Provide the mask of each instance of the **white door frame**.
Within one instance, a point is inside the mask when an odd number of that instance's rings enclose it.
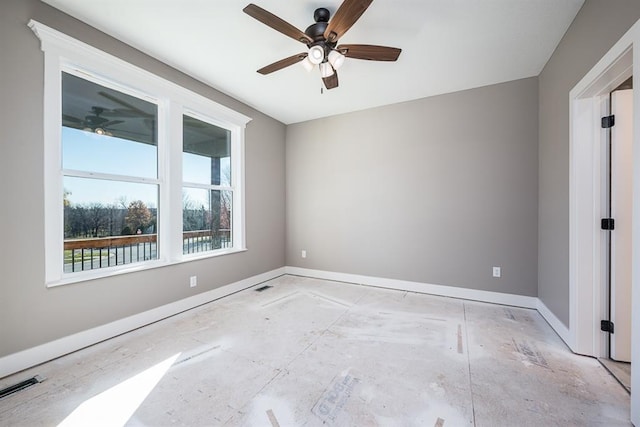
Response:
[[[605,336],[599,329],[605,306],[602,277],[604,273],[603,241],[604,233],[599,228],[602,211],[603,183],[601,175],[603,158],[602,153],[603,139],[607,136],[600,126],[604,97],[630,76],[640,77],[640,19],[607,53],[570,92],[570,244],[569,277],[570,301],[569,346],[574,352],[596,357],[606,355]],[[632,384],[633,398],[640,393],[640,308],[640,263],[636,254],[640,253],[640,166],[640,108],[634,108],[633,169],[633,215],[632,234],[634,258],[632,269],[632,294],[634,310],[632,321]],[[631,421],[640,427],[640,399],[631,398]],[[634,92],[634,106],[640,106],[640,89]]]

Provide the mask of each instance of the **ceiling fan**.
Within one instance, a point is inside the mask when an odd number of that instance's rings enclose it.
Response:
[[[90,114],[86,115],[84,119],[81,119],[67,114],[63,114],[63,125],[80,129],[102,135],[112,136],[112,135],[108,127],[125,122],[122,120],[111,120],[102,116],[103,113],[108,113],[107,109],[97,106],[92,106]]]
[[[378,61],[396,61],[402,49],[383,46],[359,44],[344,44],[338,45],[338,39],[344,35],[366,10],[373,0],[344,0],[331,19],[329,10],[325,8],[317,8],[314,13],[314,23],[303,32],[277,16],[251,3],[242,10],[257,20],[289,37],[303,43],[308,47],[308,51],[288,57],[261,68],[257,72],[264,75],[274,72],[301,61],[307,70],[311,70],[315,65],[319,66],[323,82],[327,90],[338,86],[337,70],[343,63],[346,58],[351,58]]]

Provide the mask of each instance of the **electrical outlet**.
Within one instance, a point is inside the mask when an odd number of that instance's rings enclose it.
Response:
[[[494,265],[493,270],[493,277],[498,278],[502,277],[501,276],[501,267],[495,267]]]
[[[306,250],[302,250],[301,252],[301,256],[302,258],[306,258],[307,256]]]
[[[190,287],[196,287],[197,285],[197,276],[191,276],[190,279]]]

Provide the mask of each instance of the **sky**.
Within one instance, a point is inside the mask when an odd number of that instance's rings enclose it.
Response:
[[[73,128],[62,127],[63,151],[62,155],[63,169],[102,173],[152,179],[157,179],[157,146],[108,136],[100,135]],[[65,176],[64,181],[64,190],[69,193],[66,198],[73,204],[88,204],[99,203],[104,205],[119,204],[123,200],[127,204],[135,200],[141,200],[149,207],[158,207],[157,185],[153,184],[110,181],[99,179],[72,177]],[[207,184],[211,182],[211,158],[183,152],[183,181]],[[208,209],[208,191],[198,189],[189,189],[185,192],[193,207],[197,208],[201,205]],[[221,160],[221,169],[229,171],[229,157]]]

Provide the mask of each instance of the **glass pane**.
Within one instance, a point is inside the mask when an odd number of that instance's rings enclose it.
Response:
[[[157,105],[63,72],[62,77],[62,142],[63,168],[94,172],[151,178],[157,178]]]
[[[185,115],[183,119],[183,182],[213,185],[231,186],[231,131]]]
[[[74,272],[145,261],[158,258],[157,243],[157,222],[158,186],[153,184],[145,184],[73,177],[64,177],[64,272]]]
[[[232,225],[231,220],[232,192],[228,191],[187,188],[183,188],[183,253],[193,253],[232,247]]]

